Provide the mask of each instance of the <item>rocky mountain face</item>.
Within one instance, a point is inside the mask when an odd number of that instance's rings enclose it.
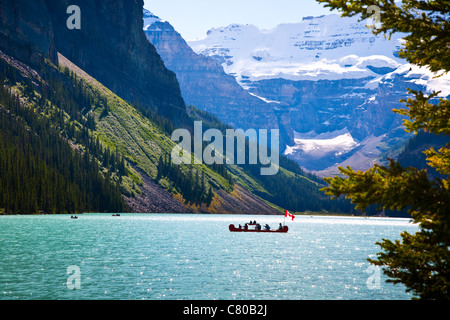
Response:
[[[74,1],[38,0],[34,1],[18,0],[18,1],[0,1],[0,49],[26,63],[38,66],[44,57],[57,64],[57,51],[62,54],[91,74],[123,98],[133,103],[136,102],[149,108],[157,108],[162,115],[172,119],[179,125],[189,124],[185,106],[175,74],[167,69],[155,49],[147,40],[142,29],[142,13],[143,1],[136,0],[130,1],[123,0],[91,1],[86,0]],[[70,16],[67,12],[67,8],[75,3],[80,9],[81,29],[71,29],[67,28],[67,21]]]
[[[143,0],[136,0],[78,1],[81,10],[82,20],[81,30],[70,30],[65,26],[67,15],[65,11],[68,5],[73,4],[69,1],[62,1],[46,0],[47,6],[51,14],[55,32],[55,44],[61,53],[103,83],[120,96],[131,102],[137,102],[150,108],[157,107],[161,114],[174,120],[181,125],[188,123],[184,103],[175,74],[167,69],[155,49],[146,39],[142,29],[142,14]]]
[[[216,60],[227,74],[234,76],[237,82],[251,94],[272,103],[266,105],[266,114],[278,114],[279,123],[288,137],[284,152],[304,167],[322,176],[337,173],[337,165],[350,165],[357,169],[367,169],[373,162],[382,160],[390,150],[404,144],[410,136],[404,132],[401,117],[391,110],[404,106],[398,100],[407,98],[407,88],[424,91],[441,90],[441,96],[450,95],[450,76],[435,78],[428,70],[411,65],[398,58],[398,51],[401,46],[401,35],[395,34],[390,40],[382,36],[375,36],[367,26],[371,21],[359,22],[357,18],[342,18],[337,15],[306,17],[300,23],[283,24],[271,30],[261,30],[251,25],[232,25],[210,30],[204,39],[188,43],[195,52]]]
[[[41,63],[42,59],[47,58],[52,61],[56,61],[56,50],[54,44],[54,34],[49,13],[43,0],[30,1],[22,0],[13,1],[5,0],[0,0],[0,50],[7,52],[25,62],[32,65],[37,65]]]
[[[191,104],[215,115],[222,121],[236,128],[246,129],[250,128],[261,129],[265,128],[270,129],[279,128],[279,118],[277,113],[267,111],[275,108],[271,105],[247,91],[237,83],[235,77],[224,72],[223,67],[214,59],[195,53],[182,37],[169,22],[162,20],[144,8],[144,32],[148,40],[154,45],[168,69],[176,73],[181,89],[182,94],[187,104]]]

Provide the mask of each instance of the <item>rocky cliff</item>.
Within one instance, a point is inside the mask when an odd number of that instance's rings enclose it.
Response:
[[[189,124],[185,106],[175,74],[167,69],[153,46],[147,41],[142,29],[142,13],[143,1],[134,0],[84,1],[37,0],[33,1],[19,0],[15,1],[1,0],[0,5],[0,49],[5,52],[26,63],[37,66],[45,57],[56,64],[58,51],[69,58],[106,85],[120,96],[131,102],[137,102],[149,108],[157,108],[161,114],[174,120],[176,124],[185,126]],[[77,5],[80,9],[81,29],[70,29],[66,26],[69,15],[66,9],[71,5]]]
[[[137,102],[149,108],[157,108],[160,113],[174,120],[179,124],[184,124],[188,122],[184,103],[175,74],[165,68],[164,64],[155,49],[146,39],[142,29],[142,0],[110,0],[100,1],[80,0],[76,1],[60,0],[43,0],[45,5],[53,28],[55,46],[58,51],[89,73],[123,98],[131,102]],[[68,29],[66,23],[70,15],[66,13],[68,5],[76,5],[80,8],[81,18],[81,29]]]
[[[56,59],[56,50],[54,44],[54,38],[53,29],[49,13],[43,0],[30,1],[22,0],[0,0],[0,50],[8,53],[27,64],[38,65],[42,62],[42,59],[47,58],[54,62]]]

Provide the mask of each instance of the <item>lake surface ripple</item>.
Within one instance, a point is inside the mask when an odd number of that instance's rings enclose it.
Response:
[[[122,214],[119,218],[108,214],[83,214],[72,220],[69,215],[13,216],[0,216],[0,299],[129,299],[173,300],[178,299],[203,300],[221,299],[278,300],[304,299],[313,300],[369,300],[412,299],[403,286],[386,283],[386,276],[368,263],[367,258],[374,258],[381,249],[374,243],[383,239],[398,239],[403,231],[416,232],[418,227],[410,223],[409,219],[318,216],[297,216],[294,222],[285,220],[290,228],[288,234],[244,233],[230,233],[228,224],[241,224],[253,220],[276,227],[283,221],[284,216],[200,215],[161,214]]]

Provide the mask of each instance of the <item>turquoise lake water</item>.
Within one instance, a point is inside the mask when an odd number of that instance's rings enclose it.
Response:
[[[413,233],[419,229],[407,219],[383,218],[297,216],[294,221],[286,221],[289,227],[288,234],[244,233],[230,233],[228,224],[240,224],[253,220],[276,227],[283,220],[283,216],[144,214],[122,214],[119,218],[107,214],[84,214],[70,220],[70,215],[12,216],[0,216],[0,299],[89,299],[166,300],[185,299],[196,300],[229,299],[268,300],[391,300],[412,299],[403,286],[386,283],[387,277],[369,264],[366,258],[374,258],[381,249],[374,243],[384,238],[393,240],[399,238],[402,231]]]

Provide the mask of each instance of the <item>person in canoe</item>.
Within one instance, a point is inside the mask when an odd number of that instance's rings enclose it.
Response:
[[[267,224],[266,223],[265,228],[266,230],[270,230],[270,226]]]
[[[283,230],[283,227],[281,223],[279,223],[278,231],[279,230]]]

